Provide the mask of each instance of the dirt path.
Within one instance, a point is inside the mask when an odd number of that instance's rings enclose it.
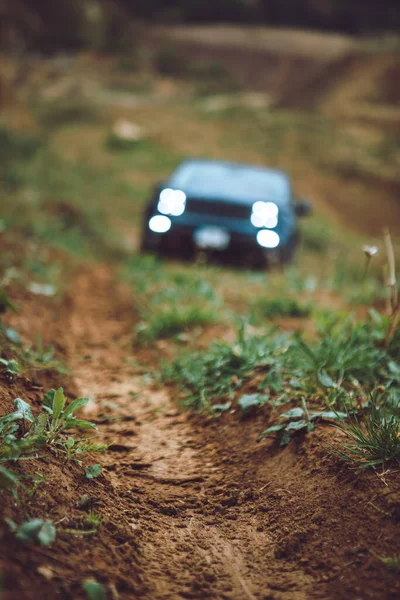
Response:
[[[132,315],[129,297],[115,284],[111,273],[101,268],[91,273],[83,270],[74,284],[73,308],[68,329],[69,360],[79,392],[92,398],[89,408],[90,417],[98,421],[102,437],[112,444],[104,462],[114,487],[125,495],[130,494],[132,498],[130,521],[132,528],[142,532],[141,559],[145,598],[227,598],[247,600],[273,598],[292,600],[325,597],[316,591],[313,579],[292,562],[273,561],[274,544],[268,532],[259,527],[248,509],[252,494],[246,499],[247,488],[239,480],[232,482],[229,468],[222,464],[216,447],[205,439],[195,422],[179,412],[166,391],[154,391],[128,362],[133,360],[131,345]]]
[[[148,381],[149,372],[156,372],[159,367],[155,362],[148,372],[137,366],[131,342],[133,319],[132,302],[126,289],[116,284],[112,272],[101,266],[91,270],[83,269],[74,283],[73,296],[69,303],[66,342],[70,364],[79,393],[92,396],[88,412],[99,424],[100,434],[111,446],[103,461],[115,493],[123,499],[124,515],[139,540],[140,597],[148,599],[204,598],[242,600],[298,600],[332,598],[395,598],[400,589],[397,581],[384,597],[377,578],[368,553],[383,529],[380,515],[372,509],[368,511],[368,526],[364,531],[366,509],[364,494],[370,494],[370,482],[356,482],[357,498],[354,478],[331,469],[316,438],[310,435],[308,444],[294,444],[284,450],[254,442],[263,424],[259,419],[238,423],[236,417],[217,422],[180,413],[167,390],[155,389]],[[368,584],[371,576],[376,585]],[[124,599],[137,596],[121,595]]]

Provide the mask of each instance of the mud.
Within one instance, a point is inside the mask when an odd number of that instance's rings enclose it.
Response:
[[[262,410],[244,419],[234,411],[215,420],[179,412],[175,390],[159,387],[150,379],[158,370],[159,351],[155,349],[142,354],[132,351],[133,316],[131,295],[117,283],[109,267],[88,265],[79,268],[61,305],[39,301],[33,294],[25,298],[23,315],[14,315],[9,321],[26,335],[40,329],[48,340],[57,340],[57,346],[72,371],[65,387],[70,394],[89,395],[91,400],[84,415],[99,424],[99,437],[111,445],[106,455],[89,457],[88,464],[102,462],[103,476],[88,482],[81,467],[45,451],[39,469],[46,477],[31,499],[21,498],[21,506],[14,506],[11,498],[1,495],[2,513],[20,523],[21,515],[53,519],[57,528],[57,542],[51,549],[18,545],[3,521],[0,526],[2,568],[6,600],[24,599],[83,598],[82,581],[91,577],[105,585],[111,599],[143,598],[148,600],[190,598],[246,600],[367,599],[394,599],[400,596],[400,579],[370,553],[391,557],[400,551],[396,521],[400,497],[395,493],[397,473],[392,471],[380,478],[374,473],[354,474],[329,455],[323,442],[335,435],[330,427],[322,428],[281,450],[272,440],[256,443],[257,435],[269,421],[268,413]],[[42,385],[59,385],[48,373],[43,380],[18,379],[12,386],[2,385],[1,412],[9,411],[17,394],[37,406]],[[70,533],[81,527],[84,512],[78,505],[83,494],[88,494],[92,505],[103,517],[97,533],[88,536]],[[33,473],[33,463],[25,461],[17,467]]]

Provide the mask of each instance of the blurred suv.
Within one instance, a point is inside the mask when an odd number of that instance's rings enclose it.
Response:
[[[183,257],[190,257],[197,251],[225,254],[235,260],[254,263],[284,263],[291,259],[299,240],[297,217],[310,213],[310,206],[306,201],[295,201],[289,176],[283,171],[244,164],[210,160],[187,160],[179,165],[167,180],[157,185],[145,211],[141,247],[142,251],[151,251],[159,253],[174,251]]]

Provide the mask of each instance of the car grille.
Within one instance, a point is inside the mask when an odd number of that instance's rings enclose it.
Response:
[[[251,210],[249,206],[221,201],[206,200],[202,199],[188,198],[186,204],[186,212],[191,213],[238,219],[249,219],[251,215]]]

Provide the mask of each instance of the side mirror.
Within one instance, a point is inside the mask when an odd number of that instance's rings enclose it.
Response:
[[[312,211],[312,207],[310,203],[307,200],[303,199],[298,199],[300,200],[296,202],[295,207],[295,213],[298,217],[302,217],[310,215]]]

